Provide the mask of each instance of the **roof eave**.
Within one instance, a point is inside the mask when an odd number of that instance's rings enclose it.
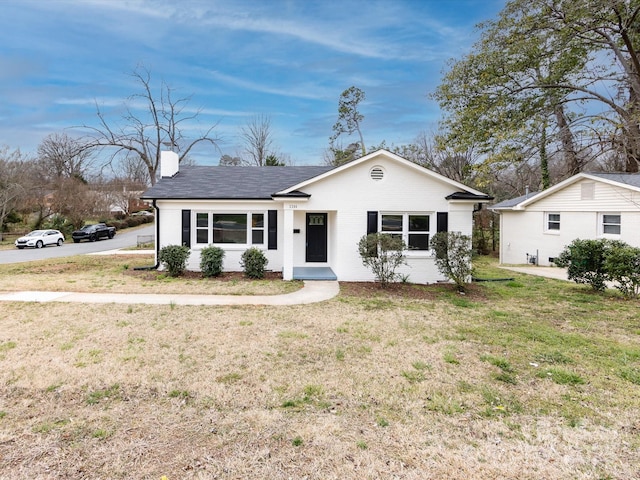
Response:
[[[179,200],[196,201],[194,200],[203,201],[271,201],[274,199],[271,197],[213,197],[177,196],[173,196],[169,197],[140,197],[141,200]]]
[[[495,198],[486,194],[478,195],[467,192],[455,192],[447,196],[444,198],[450,201],[463,202],[483,203],[487,203]]]
[[[324,173],[311,178],[283,190],[278,193],[286,193],[306,187],[310,184],[318,181],[347,169],[352,168],[360,164],[368,161],[376,156],[383,155],[418,171],[432,178],[437,179],[454,187],[476,195],[485,195],[484,193],[437,173],[427,168],[417,164],[384,149],[380,149],[360,158],[332,169]]]

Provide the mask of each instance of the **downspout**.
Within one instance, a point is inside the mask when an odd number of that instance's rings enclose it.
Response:
[[[155,247],[156,251],[155,253],[156,263],[152,266],[134,267],[134,270],[138,271],[145,270],[154,270],[158,269],[160,265],[158,260],[159,256],[159,244],[160,220],[159,209],[156,203],[156,199],[152,199],[152,205],[155,211],[155,225],[156,229],[155,242]]]

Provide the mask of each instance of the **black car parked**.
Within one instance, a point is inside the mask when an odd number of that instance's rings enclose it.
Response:
[[[102,238],[112,239],[116,233],[116,229],[103,223],[97,223],[99,224],[86,225],[79,230],[72,232],[72,238],[74,243],[78,243],[82,240],[86,240],[94,242]]]

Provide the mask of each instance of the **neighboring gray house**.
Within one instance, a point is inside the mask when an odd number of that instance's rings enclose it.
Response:
[[[620,240],[640,248],[640,174],[618,173],[580,173],[546,190],[498,203],[491,208],[500,214],[500,263],[508,264],[536,263],[540,265],[550,265],[563,249],[575,239],[587,239],[608,238]]]
[[[179,166],[176,154],[164,151],[161,168],[161,179],[141,197],[151,201],[156,210],[157,250],[167,245],[184,244],[191,248],[188,269],[199,270],[201,248],[214,244],[225,248],[224,270],[241,271],[240,256],[249,246],[262,249],[269,261],[268,268],[282,273],[284,280],[326,278],[350,281],[372,281],[375,277],[362,263],[358,253],[358,242],[366,233],[379,232],[402,236],[408,246],[407,264],[400,271],[414,283],[432,283],[443,279],[436,266],[428,241],[439,230],[459,231],[467,235],[472,235],[472,214],[477,204],[488,202],[491,197],[415,164],[385,150],[380,150],[340,167],[314,166],[259,167],[225,166]]]

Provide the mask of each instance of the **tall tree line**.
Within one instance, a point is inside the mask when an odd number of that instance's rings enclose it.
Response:
[[[557,179],[568,177],[597,162],[599,168],[619,169],[628,172],[638,172],[640,159],[640,0],[510,0],[496,19],[480,25],[481,36],[468,55],[450,64],[434,96],[446,114],[442,123],[443,139],[448,145],[462,151],[472,147],[482,154],[489,169],[498,170],[515,166],[533,158],[539,161],[543,188],[549,185],[549,159],[559,167],[555,173]]]

